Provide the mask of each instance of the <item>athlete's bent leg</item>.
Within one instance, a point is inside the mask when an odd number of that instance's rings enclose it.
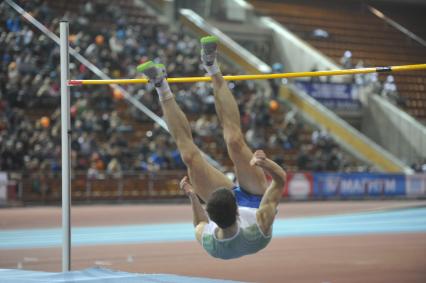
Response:
[[[224,187],[230,189],[233,185],[231,181],[223,174],[207,162],[202,156],[200,151],[193,141],[190,127],[187,118],[177,104],[165,78],[165,73],[162,66],[147,62],[137,69],[141,71],[154,83],[159,96],[160,102],[164,115],[165,119],[171,134],[174,139],[181,154],[182,158],[188,169],[188,174],[196,193],[206,202],[212,192],[218,188]]]
[[[253,194],[261,195],[265,192],[267,185],[266,179],[263,170],[257,167],[252,167],[249,163],[253,155],[253,153],[245,142],[240,123],[240,115],[237,104],[228,86],[221,73],[216,61],[216,56],[217,40],[213,37],[206,37],[201,39],[202,49],[202,58],[203,64],[207,72],[211,76],[214,92],[216,112],[223,128],[224,137],[230,157],[234,164],[237,178],[241,186],[247,191]]]

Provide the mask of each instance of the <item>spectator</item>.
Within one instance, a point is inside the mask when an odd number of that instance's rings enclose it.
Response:
[[[354,80],[356,85],[359,86],[363,86],[365,83],[365,74],[358,74],[354,75]],[[355,68],[357,69],[364,68],[364,64],[363,60],[359,60],[356,65]]]
[[[346,50],[340,60],[340,64],[341,64],[343,68],[348,69],[352,68],[353,67],[352,62],[352,52],[350,50]]]
[[[205,137],[211,135],[210,123],[208,119],[207,114],[204,114],[200,116],[200,117],[196,122],[194,128],[197,134],[203,137]]]
[[[117,158],[113,158],[108,164],[107,169],[107,173],[108,175],[113,177],[114,178],[121,178],[122,176],[122,171],[121,166]]]
[[[252,127],[254,128],[250,128],[246,133],[246,137],[245,135],[247,141],[250,146],[257,149],[262,148],[264,147],[265,143],[265,137],[264,128],[262,127]]]
[[[366,83],[370,91],[377,94],[379,93],[381,88],[381,84],[378,78],[378,74],[376,73],[371,73],[367,75],[366,76]]]
[[[99,170],[97,169],[97,165],[95,161],[94,160],[91,164],[91,165],[87,172],[87,178],[90,179],[97,179],[101,176]]]
[[[297,162],[297,167],[302,171],[307,171],[311,170],[312,161],[310,156],[309,151],[307,146],[302,146],[298,154],[296,162]]]
[[[398,100],[398,95],[397,88],[395,83],[394,78],[392,75],[388,75],[386,78],[386,79],[381,92],[381,96],[385,98],[391,102],[395,104]]]

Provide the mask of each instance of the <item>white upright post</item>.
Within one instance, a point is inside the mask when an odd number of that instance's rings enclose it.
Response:
[[[69,77],[69,43],[68,39],[69,35],[69,22],[63,19],[60,23],[60,51],[61,85],[61,127],[62,159],[62,226],[63,234],[62,257],[62,272],[70,271],[71,267],[71,234],[70,211],[71,200],[70,193],[70,183],[71,185],[70,173],[70,101],[68,81]]]

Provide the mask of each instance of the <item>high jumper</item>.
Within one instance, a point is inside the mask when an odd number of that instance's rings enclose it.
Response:
[[[272,233],[272,227],[286,179],[286,174],[283,169],[265,155],[261,149],[253,153],[245,141],[240,124],[240,115],[237,104],[221,73],[217,60],[217,37],[209,36],[201,39],[201,56],[203,65],[213,84],[216,111],[223,130],[224,137],[230,157],[234,165],[238,184],[234,184],[221,172],[208,163],[203,157],[200,150],[194,143],[188,121],[184,114],[177,104],[166,79],[165,65],[155,64],[151,61],[138,66],[138,71],[142,72],[156,88],[167,125],[174,140],[188,169],[188,175],[181,180],[180,187],[191,200],[196,239],[211,256],[223,259],[231,259],[255,253],[267,246],[271,239]],[[264,171],[271,175],[273,181],[268,185]],[[207,204],[205,210],[200,202],[199,197]]]

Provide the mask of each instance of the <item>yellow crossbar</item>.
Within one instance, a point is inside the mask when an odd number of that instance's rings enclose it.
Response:
[[[403,72],[403,71],[426,70],[426,64],[416,64],[414,65],[406,65],[382,67],[374,67],[354,69],[337,70],[306,72],[280,73],[274,74],[237,75],[224,76],[224,79],[229,81],[248,80],[256,80],[273,79],[288,78],[311,77],[345,75],[357,74],[376,73]],[[144,78],[139,78],[135,79],[123,79],[101,80],[69,80],[69,86],[84,85],[94,85],[117,84],[144,84],[148,83],[148,80]],[[206,82],[211,81],[211,77],[181,77],[179,78],[167,78],[168,83],[183,83]]]

